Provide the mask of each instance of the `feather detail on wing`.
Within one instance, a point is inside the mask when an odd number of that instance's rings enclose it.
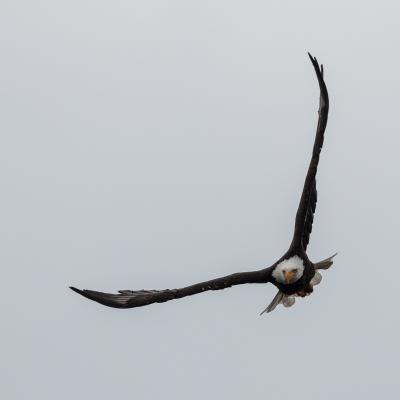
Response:
[[[294,238],[290,247],[301,248],[305,251],[309,242],[317,200],[316,177],[320,154],[323,145],[325,128],[327,124],[329,107],[329,101],[328,92],[324,80],[324,70],[322,65],[319,65],[317,59],[309,54],[310,59],[314,67],[319,84],[320,90],[319,116],[312,156],[304,185],[300,202],[296,216]]]
[[[131,308],[143,306],[155,303],[160,303],[175,299],[193,295],[211,290],[221,290],[236,285],[251,283],[266,283],[270,281],[273,267],[251,272],[245,272],[237,273],[220,278],[215,279],[178,289],[154,290],[140,290],[136,291],[126,290],[122,290],[117,294],[106,293],[90,290],[81,290],[74,287],[69,287],[75,292],[89,299],[97,302],[106,306],[117,308]]]

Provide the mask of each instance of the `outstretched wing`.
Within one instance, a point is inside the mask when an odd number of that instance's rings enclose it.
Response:
[[[154,290],[140,290],[136,291],[122,290],[117,294],[112,294],[89,290],[81,290],[74,287],[69,287],[74,291],[89,299],[93,300],[106,306],[117,308],[131,308],[143,306],[155,303],[160,303],[175,299],[193,295],[211,290],[221,290],[236,285],[252,283],[266,283],[270,281],[273,267],[269,267],[258,271],[237,273],[223,277],[215,279],[178,289]]]
[[[315,70],[318,79],[320,90],[319,116],[312,156],[306,177],[300,202],[296,215],[295,226],[295,230],[292,243],[291,248],[301,249],[306,250],[311,232],[317,200],[316,177],[320,154],[323,144],[324,138],[324,134],[327,123],[329,107],[329,101],[328,92],[324,80],[324,70],[322,64],[319,66],[317,59],[308,53]]]

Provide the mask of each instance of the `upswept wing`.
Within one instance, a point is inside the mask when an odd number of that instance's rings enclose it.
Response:
[[[178,289],[154,290],[140,290],[136,291],[122,290],[117,294],[106,293],[90,290],[81,290],[74,287],[69,287],[74,291],[89,299],[93,300],[106,306],[117,308],[130,308],[139,307],[155,303],[160,303],[175,299],[193,295],[211,290],[221,290],[236,285],[252,283],[265,283],[270,282],[273,266],[262,270],[250,272],[241,272]]]
[[[325,128],[327,124],[329,107],[329,100],[328,93],[324,79],[324,73],[323,64],[319,65],[317,59],[308,53],[310,59],[314,67],[319,84],[320,90],[319,117],[312,155],[305,181],[299,206],[297,211],[295,223],[295,230],[292,243],[291,248],[301,249],[306,251],[312,229],[312,227],[317,200],[316,177],[320,154],[323,145]]]

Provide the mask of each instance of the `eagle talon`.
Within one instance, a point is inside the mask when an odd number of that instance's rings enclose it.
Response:
[[[296,294],[301,297],[305,297],[310,295],[313,291],[313,285],[309,284],[305,289],[299,290]]]

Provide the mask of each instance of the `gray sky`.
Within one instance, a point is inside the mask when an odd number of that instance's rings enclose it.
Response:
[[[278,399],[397,398],[399,362],[398,262],[399,154],[399,3],[394,1],[183,1],[136,0],[4,1],[0,15],[1,187],[2,345],[0,390],[4,399],[107,399],[127,396],[137,399]],[[281,307],[270,315],[257,316],[277,291],[270,285],[250,285],[132,310],[113,310],[83,299],[67,289],[69,285],[100,290],[173,288],[234,272],[270,266],[289,247],[295,214],[313,143],[317,117],[318,84],[305,51],[311,51],[326,67],[326,79],[331,99],[331,110],[318,176],[319,201],[308,255],[315,262],[338,251],[337,260],[313,295],[287,310]]]

